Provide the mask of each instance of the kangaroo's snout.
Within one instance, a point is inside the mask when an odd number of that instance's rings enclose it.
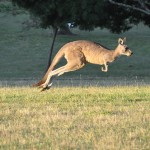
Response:
[[[129,49],[127,56],[129,56],[133,55],[133,52],[130,50]]]
[[[133,52],[131,52],[130,56],[133,55]]]
[[[133,53],[130,49],[126,49],[124,53],[123,54],[127,56],[129,56],[133,55]]]

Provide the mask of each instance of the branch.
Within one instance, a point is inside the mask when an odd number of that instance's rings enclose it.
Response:
[[[148,7],[146,6],[146,2],[145,4],[142,0],[137,0],[137,1],[141,6],[144,10],[149,11]]]
[[[110,3],[120,6],[132,9],[146,14],[149,15],[150,15],[150,9],[147,8],[147,7],[143,9],[133,6],[127,4],[121,3],[116,2],[112,0],[108,0]]]
[[[150,4],[149,2],[145,2],[145,4],[149,6]]]

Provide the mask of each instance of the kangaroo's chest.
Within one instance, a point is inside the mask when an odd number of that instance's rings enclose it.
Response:
[[[117,58],[113,57],[114,56],[110,53],[106,54],[104,54],[103,57],[104,61],[108,63],[110,63],[114,61],[115,61],[115,59]]]

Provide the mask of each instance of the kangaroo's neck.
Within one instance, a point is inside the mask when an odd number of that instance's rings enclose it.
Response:
[[[114,59],[115,59],[120,56],[120,49],[119,44],[114,51],[113,49],[113,55]]]
[[[117,48],[114,50],[110,50],[104,51],[104,55],[103,56],[104,62],[110,63],[116,60],[118,56],[119,57],[120,56],[119,49]],[[101,57],[101,52],[99,57],[100,59]],[[97,54],[97,56],[98,56],[98,55]]]

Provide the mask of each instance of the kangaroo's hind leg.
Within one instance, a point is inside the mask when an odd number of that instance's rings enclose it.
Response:
[[[64,65],[63,67],[61,67],[52,71],[49,73],[47,78],[45,82],[46,83],[44,83],[39,87],[42,87],[44,89],[48,89],[52,86],[52,82],[54,79],[59,73],[64,71],[65,67]],[[50,83],[50,84],[49,85],[49,83]]]
[[[70,63],[72,64],[67,64],[64,66],[52,71],[53,72],[49,72],[51,73],[49,74],[47,79],[45,83],[41,85],[42,89],[42,91],[43,91],[50,88],[52,85],[52,79],[53,81],[54,77],[59,76],[67,72],[69,72],[77,70],[83,67],[85,65],[79,66],[75,63]],[[50,85],[49,83],[50,81]]]
[[[43,84],[42,85],[42,89],[43,87],[42,91],[48,88],[49,85],[50,87],[49,81],[50,83],[51,78],[54,76],[59,76],[67,72],[74,71],[79,69],[83,67],[85,64],[86,63],[85,60],[84,56],[82,52],[78,50],[74,51],[70,51],[65,55],[66,61],[67,59],[67,63],[66,65],[59,68],[50,72],[45,83]]]

